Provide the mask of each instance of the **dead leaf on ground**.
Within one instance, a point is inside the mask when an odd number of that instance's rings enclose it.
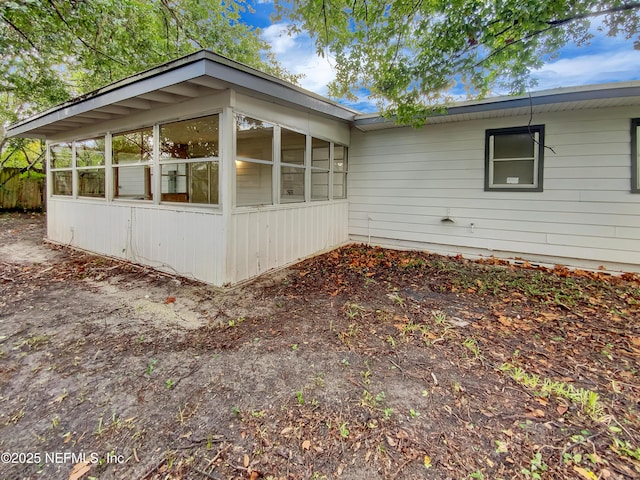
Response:
[[[74,466],[69,476],[69,480],[78,480],[82,478],[86,473],[88,473],[91,467],[88,462],[84,461],[79,463]]]
[[[175,303],[176,301],[176,297],[167,297],[164,302],[164,304],[168,304]]]

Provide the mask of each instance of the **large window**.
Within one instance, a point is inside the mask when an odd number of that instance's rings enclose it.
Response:
[[[640,193],[640,118],[632,119],[631,126],[631,169],[632,167],[631,176],[631,192],[636,193]]]
[[[73,195],[73,147],[72,143],[58,143],[50,146],[50,164],[52,179],[52,191],[53,195],[62,195],[69,196]]]
[[[161,201],[209,204],[218,204],[219,130],[219,121],[218,114],[200,118],[160,125],[160,158],[161,180]]]
[[[273,139],[274,125],[239,114],[236,117],[236,200],[236,206],[264,205],[273,203]]]
[[[75,142],[76,152],[76,166],[78,182],[78,196],[105,198],[105,142],[104,137]]]
[[[515,190],[542,191],[543,174],[544,126],[538,125],[504,129],[494,129],[486,131],[485,161],[485,190],[508,191]]]
[[[281,166],[280,199],[281,203],[301,202],[305,202],[305,169],[306,135],[283,128],[281,130]]]
[[[321,139],[312,138],[311,171],[311,200],[329,200],[329,184],[330,162],[329,152],[330,150],[330,143]]]
[[[152,170],[153,148],[153,128],[147,128],[112,135],[112,160],[114,175],[114,198],[120,198],[146,200],[152,200]]]

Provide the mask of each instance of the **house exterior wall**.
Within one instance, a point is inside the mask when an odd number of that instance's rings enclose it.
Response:
[[[76,201],[53,197],[49,199],[47,214],[47,234],[51,241],[149,266],[165,272],[201,280],[216,285],[222,285],[225,281],[225,231],[222,213],[172,208],[161,208],[151,205],[135,205],[117,202]]]
[[[422,129],[400,128],[367,132],[353,131],[350,153],[349,184],[349,234],[352,239],[391,247],[423,249],[445,254],[490,255],[593,268],[603,265],[610,269],[640,271],[640,195],[630,193],[630,121],[640,115],[636,107],[568,111],[520,116],[428,125]],[[544,152],[543,191],[485,191],[485,130],[524,126],[531,122],[545,127],[545,148]],[[442,222],[448,215],[455,223]]]
[[[348,242],[348,204],[346,200],[276,207],[266,207],[259,209],[250,209],[234,212],[230,228],[228,281],[235,283],[261,274],[269,270],[293,263],[298,260],[330,249]]]

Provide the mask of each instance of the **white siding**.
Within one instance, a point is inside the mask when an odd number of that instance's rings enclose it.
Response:
[[[545,124],[545,147],[544,158],[544,192],[484,192],[484,165],[485,129],[528,125],[529,116],[431,125],[421,129],[401,128],[364,133],[353,130],[349,170],[349,231],[351,239],[405,248],[422,248],[443,253],[462,253],[472,255],[520,256],[546,262],[592,267],[603,264],[612,268],[640,270],[640,195],[630,193],[630,119],[640,116],[639,110],[629,107],[539,114],[533,115],[532,124]],[[441,223],[448,214],[456,223]]]
[[[224,284],[225,236],[223,218],[219,212],[180,208],[173,209],[148,205],[135,205],[128,203],[73,200],[49,197],[47,214],[48,226],[48,238],[55,242],[153,267],[163,271],[201,280],[216,285]]]
[[[237,210],[232,216],[229,246],[229,259],[228,274],[230,283],[234,283],[256,276],[269,270],[293,263],[298,260],[340,245],[348,241],[347,223],[348,205],[346,201],[327,202],[275,207],[268,207],[257,209]]]

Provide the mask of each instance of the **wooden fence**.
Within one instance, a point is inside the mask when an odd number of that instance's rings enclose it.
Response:
[[[18,168],[4,168],[0,170],[0,210],[4,209],[11,210],[15,209],[30,210],[42,210],[44,205],[44,178],[39,174],[29,174],[21,175]]]

